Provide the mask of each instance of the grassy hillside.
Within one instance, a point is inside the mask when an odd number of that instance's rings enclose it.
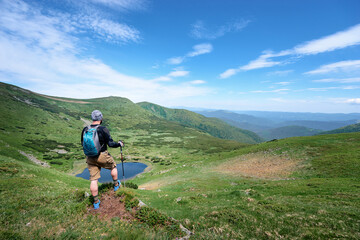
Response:
[[[355,124],[349,125],[344,127],[329,131],[322,132],[319,134],[332,134],[343,133],[360,132],[360,123]]]
[[[338,238],[351,239],[360,239],[360,162],[360,133],[290,138],[256,145],[232,152],[204,158],[194,158],[190,161],[186,161],[183,168],[173,168],[157,177],[145,175],[135,181],[152,191],[140,191],[141,197],[152,206],[157,208],[178,219],[182,219],[188,228],[195,233],[194,239],[334,239]]]
[[[0,218],[0,239],[121,239],[125,240],[132,239],[172,239],[183,236],[181,232],[151,224],[151,221],[135,221],[129,222],[120,220],[121,216],[113,218],[109,221],[103,220],[99,216],[88,213],[92,206],[90,198],[85,195],[89,193],[89,181],[74,177],[50,168],[45,168],[32,164],[25,158],[20,155],[16,154],[17,150],[10,147],[5,148],[1,146],[1,154],[5,151],[11,151],[15,153],[13,158],[0,155],[0,196],[1,204],[0,209],[1,213]],[[99,189],[101,195],[107,191],[103,184]],[[155,220],[158,215],[152,215]],[[134,192],[130,190],[126,192]]]
[[[138,105],[159,117],[163,118],[170,121],[176,122],[189,127],[195,128],[208,133],[213,136],[218,137],[224,139],[228,139],[235,140],[240,142],[249,143],[257,143],[263,141],[260,137],[254,133],[250,131],[237,128],[230,125],[218,119],[212,118],[208,118],[196,113],[187,110],[179,109],[173,109],[167,108],[154,104],[146,102],[141,102],[143,103],[138,103]]]
[[[321,130],[315,129],[311,129],[306,127],[300,126],[286,126],[284,127],[275,128],[271,129],[262,131],[258,134],[263,138],[266,140],[279,139],[291,137],[300,136],[311,136],[321,132]]]
[[[108,127],[114,140],[123,139],[126,143],[127,149],[127,157],[133,159],[150,159],[156,157],[166,161],[175,155],[181,155],[189,151],[194,153],[213,152],[236,149],[245,145],[234,141],[227,141],[216,138],[197,130],[186,127],[180,124],[161,119],[125,98],[115,97],[82,100],[64,99],[42,96],[8,84],[0,83],[0,99],[2,103],[0,107],[1,114],[0,119],[2,123],[0,130],[0,136],[4,143],[21,150],[49,163],[53,167],[63,171],[72,171],[74,164],[78,162],[83,163],[84,156],[80,144],[80,134],[84,125],[89,124],[91,112],[95,109],[101,110],[104,116],[104,125]],[[119,154],[118,149],[109,149],[116,158]]]
[[[177,219],[186,227],[196,234],[190,239],[306,239],[331,239],[335,238],[358,239],[360,235],[360,151],[360,133],[294,138],[256,145],[232,152],[179,158],[181,165],[167,166],[167,170],[155,168],[133,180],[150,190],[133,190],[142,201],[161,212]],[[83,238],[104,239],[174,239],[171,233],[163,229],[136,222],[127,223],[115,218],[108,222],[88,214],[86,210],[91,201],[83,195],[88,188],[88,181],[76,178],[54,170],[34,165],[21,155],[14,148],[1,145],[0,178],[1,222],[0,233],[1,239],[32,239],[36,238],[69,239]],[[287,162],[295,163],[292,168],[286,170]],[[269,168],[275,161],[278,168],[271,168],[272,172],[268,172]],[[279,166],[284,167],[286,171],[279,171]],[[11,152],[13,157],[3,156]],[[249,168],[238,168],[246,164]],[[244,171],[255,168],[252,172]],[[233,167],[227,169],[228,164]]]

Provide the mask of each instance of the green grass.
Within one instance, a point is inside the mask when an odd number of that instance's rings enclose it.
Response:
[[[116,239],[174,239],[175,237],[183,235],[175,226],[160,224],[154,227],[153,220],[158,215],[154,214],[148,217],[145,214],[139,221],[130,223],[122,222],[115,218],[110,222],[102,221],[96,216],[87,214],[86,208],[91,205],[91,199],[85,196],[85,192],[89,192],[89,182],[85,180],[67,175],[56,170],[44,168],[25,161],[20,161],[12,158],[0,156],[0,199],[1,203],[0,210],[0,239],[44,239],[112,239],[116,237]],[[135,200],[129,201],[129,208],[134,207]],[[101,192],[107,190],[106,186],[98,189]],[[161,219],[167,219],[165,215],[161,215]]]
[[[360,150],[360,134],[343,134],[311,137],[292,138],[275,142],[265,143],[228,153],[224,153],[210,157],[206,161],[198,159],[192,159],[191,166],[165,173],[158,181],[170,183],[160,187],[161,191],[139,191],[140,196],[152,206],[188,224],[185,226],[195,233],[194,239],[220,239],[227,238],[242,239],[276,239],[280,238],[291,239],[328,239],[335,238],[358,239],[360,235]],[[266,152],[273,155],[287,155],[302,160],[297,172],[295,172],[286,180],[272,180],[248,178],[224,175],[213,171],[214,167],[237,156],[247,154],[253,152]],[[145,173],[142,178],[134,179],[139,183],[151,181],[153,176],[147,177]],[[182,201],[176,201],[180,197]]]

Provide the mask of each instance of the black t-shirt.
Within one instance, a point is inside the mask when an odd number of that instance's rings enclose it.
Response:
[[[97,129],[99,140],[101,146],[101,150],[99,151],[103,152],[107,150],[107,145],[110,147],[115,148],[120,147],[120,144],[118,142],[114,142],[112,138],[111,137],[109,130],[105,127],[100,125]],[[82,130],[81,139],[81,144],[83,144],[83,136],[84,132],[87,127],[86,127]],[[99,125],[90,125],[91,127],[95,127]]]

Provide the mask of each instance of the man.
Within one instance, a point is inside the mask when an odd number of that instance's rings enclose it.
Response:
[[[118,181],[118,175],[117,166],[113,158],[107,150],[107,146],[114,148],[125,146],[122,141],[114,142],[110,135],[109,130],[105,127],[100,125],[102,122],[103,117],[102,113],[98,110],[94,110],[91,115],[92,120],[92,124],[84,128],[81,135],[81,142],[85,152],[86,156],[86,160],[90,174],[90,190],[94,199],[94,209],[99,209],[100,201],[98,197],[98,180],[100,177],[100,172],[101,168],[103,168],[111,170],[111,175],[113,179],[114,185],[114,191],[117,191],[121,184],[119,179]],[[89,144],[89,140],[96,153],[89,154],[86,148]],[[95,138],[89,138],[87,133],[94,134]],[[95,147],[93,147],[98,145],[98,152]]]

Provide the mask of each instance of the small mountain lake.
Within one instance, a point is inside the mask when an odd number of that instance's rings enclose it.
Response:
[[[129,179],[132,178],[141,173],[146,169],[147,165],[143,163],[135,162],[125,162],[124,165],[125,179]],[[98,181],[102,183],[110,182],[114,181],[113,180],[110,173],[111,171],[107,169],[102,168],[100,172],[101,176],[101,177]],[[87,168],[81,173],[76,175],[76,177],[80,177],[89,180],[90,176],[90,174],[88,168]],[[122,181],[123,180],[122,171],[122,164],[120,163],[121,164],[117,164],[118,175],[118,179]]]

